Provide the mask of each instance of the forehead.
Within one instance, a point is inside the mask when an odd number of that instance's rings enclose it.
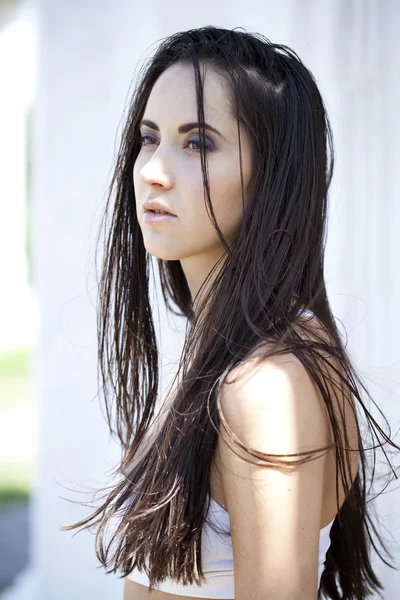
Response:
[[[197,121],[197,104],[195,84],[194,69],[192,65],[177,63],[168,68],[159,76],[152,89],[146,106],[145,117],[160,123],[174,121],[179,124],[185,121]],[[205,69],[200,65],[201,76],[204,81],[204,106],[205,120],[215,125],[217,121],[226,125],[230,122],[228,97],[219,77],[209,66]]]

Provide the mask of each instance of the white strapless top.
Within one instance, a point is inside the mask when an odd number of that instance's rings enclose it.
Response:
[[[234,600],[234,572],[232,546],[230,536],[224,533],[217,533],[205,522],[202,533],[202,555],[203,571],[208,583],[200,585],[185,585],[170,579],[166,580],[157,586],[156,589],[173,594],[201,598],[226,599]],[[224,531],[230,531],[229,513],[211,498],[208,516],[211,522]],[[320,536],[318,562],[318,587],[319,587],[321,575],[324,568],[326,553],[330,545],[330,532],[334,519],[320,531]],[[140,572],[134,568],[127,578],[149,587],[149,580],[146,574]]]

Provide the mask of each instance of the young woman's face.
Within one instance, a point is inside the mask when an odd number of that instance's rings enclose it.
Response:
[[[197,121],[197,103],[192,68],[182,64],[175,64],[163,72],[153,87],[147,103],[140,130],[142,138],[141,148],[134,166],[133,175],[137,215],[146,249],[152,255],[167,260],[189,260],[194,257],[204,265],[213,265],[223,252],[223,247],[208,215],[204,195],[199,145],[200,141],[199,130],[195,125],[180,133],[179,128]],[[239,233],[243,216],[237,123],[228,113],[226,95],[215,73],[208,69],[205,79],[204,88],[204,121],[218,131],[205,130],[211,200],[216,220],[229,246]],[[145,221],[143,203],[148,200],[158,201],[177,216],[159,223],[149,223]],[[245,133],[241,127],[241,147],[243,166],[244,199],[247,203],[246,193],[251,174],[250,147]]]

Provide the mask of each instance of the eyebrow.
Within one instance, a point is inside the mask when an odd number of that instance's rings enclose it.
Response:
[[[178,127],[178,132],[181,134],[187,133],[192,130],[200,128],[200,123],[196,122],[190,122],[183,124]],[[154,130],[159,132],[160,130],[156,123],[150,120],[142,120],[140,125],[144,125]],[[226,138],[215,128],[206,122],[204,125],[205,129],[207,129],[217,134],[226,141]]]

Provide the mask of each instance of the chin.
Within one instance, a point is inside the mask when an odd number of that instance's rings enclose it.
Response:
[[[152,256],[159,259],[172,261],[175,260],[180,260],[182,257],[180,253],[172,252],[167,250],[163,251],[159,249],[149,248],[146,247],[146,251]]]

